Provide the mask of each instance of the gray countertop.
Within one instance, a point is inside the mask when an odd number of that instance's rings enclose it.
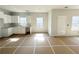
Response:
[[[22,26],[17,23],[6,23],[1,27],[4,29],[16,27],[21,26],[19,27],[24,27]],[[31,28],[27,26],[27,27],[24,28]]]

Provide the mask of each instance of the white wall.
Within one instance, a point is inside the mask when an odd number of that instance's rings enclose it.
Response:
[[[50,36],[53,35],[52,32],[52,15],[53,17],[52,13],[53,14],[51,9],[48,13],[48,33]]]
[[[48,34],[51,35],[51,25],[52,13],[50,10],[48,13]]]
[[[62,30],[58,29],[60,27],[64,24],[61,22],[61,24],[62,25],[58,26],[58,16],[66,16],[67,17],[66,21],[66,26],[65,24],[66,29],[66,33],[63,35],[67,35],[65,36],[70,35],[79,35],[79,32],[75,32],[71,31],[71,28],[72,16],[79,16],[79,10],[69,9],[54,9],[56,10],[52,10],[52,15],[53,13],[52,18],[53,22],[52,20],[52,26],[51,31],[54,31],[52,33],[53,35],[51,36],[57,36],[58,35],[57,32]],[[69,25],[68,27],[67,25],[68,23]],[[54,27],[53,25],[54,23]],[[61,35],[61,34],[60,33],[60,35]]]
[[[56,24],[57,20],[55,20],[56,18],[57,17],[53,15],[53,11],[52,10],[48,12],[48,32],[49,36],[55,36],[56,34],[56,33],[57,27],[56,29],[57,23]]]

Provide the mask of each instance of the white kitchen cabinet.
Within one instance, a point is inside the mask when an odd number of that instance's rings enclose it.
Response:
[[[0,11],[0,37],[5,37],[9,36],[13,34],[13,30],[12,32],[13,28],[13,27],[8,26],[11,24],[8,25],[7,23],[12,23],[11,18],[11,16],[6,14],[3,13],[5,12]]]
[[[0,11],[0,18],[4,18],[4,13]]]
[[[18,16],[11,16],[11,22],[14,23],[18,23]]]
[[[4,23],[11,23],[11,16],[7,15],[5,15],[4,18]]]
[[[1,32],[1,27],[0,30],[0,37],[2,37]]]
[[[12,30],[14,29],[12,28],[6,28],[2,29],[2,37],[7,37],[13,34]]]
[[[8,28],[8,36],[9,36],[13,34],[12,30],[14,29],[12,28]]]
[[[0,18],[0,37],[2,37],[2,32],[3,20],[4,22],[3,18]]]
[[[13,28],[14,30],[13,29],[14,34],[25,34],[26,30],[26,28],[24,27],[18,26]]]

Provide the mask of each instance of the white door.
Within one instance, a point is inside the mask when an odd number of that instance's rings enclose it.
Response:
[[[57,35],[65,35],[66,33],[66,24],[67,16],[58,16],[57,19]]]

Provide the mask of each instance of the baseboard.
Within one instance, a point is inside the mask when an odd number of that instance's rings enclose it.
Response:
[[[31,34],[40,33],[44,33],[48,34],[48,32],[31,32]]]

